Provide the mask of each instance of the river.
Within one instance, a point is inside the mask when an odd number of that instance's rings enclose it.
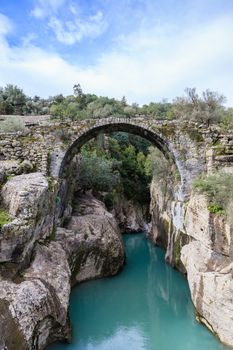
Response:
[[[124,238],[127,258],[127,262],[122,272],[118,276],[83,283],[73,288],[70,303],[70,312],[73,331],[73,344],[60,344],[56,343],[49,346],[46,350],[198,350],[220,350],[227,349],[203,326],[196,321],[187,282],[181,273],[177,272],[164,262],[164,251],[154,246],[146,239],[144,234],[126,234]]]

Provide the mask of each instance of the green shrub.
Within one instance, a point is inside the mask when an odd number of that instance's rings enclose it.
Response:
[[[211,203],[208,207],[208,210],[212,213],[216,214],[225,215],[226,213],[226,212],[220,205]]]
[[[108,193],[104,196],[104,201],[105,205],[108,210],[112,210],[114,205],[114,202],[115,194],[112,192]]]
[[[9,117],[2,122],[0,124],[0,132],[12,132],[23,131],[25,128],[25,123],[22,118],[21,118],[17,116],[13,116]]]
[[[11,220],[11,219],[8,213],[5,209],[1,209],[0,207],[0,231],[3,226],[4,225],[10,222]]]
[[[227,174],[220,172],[212,175],[207,176],[203,176],[195,181],[193,184],[193,188],[197,190],[201,193],[205,193],[208,197],[210,203],[208,207],[209,211],[213,213],[216,213],[224,215],[229,213],[229,206],[233,198],[233,174]]]
[[[91,189],[95,191],[106,192],[111,191],[118,186],[119,180],[119,173],[116,171],[114,171],[114,163],[111,159],[106,159],[96,155],[96,153],[83,153],[78,172],[78,186],[84,190],[89,190]]]

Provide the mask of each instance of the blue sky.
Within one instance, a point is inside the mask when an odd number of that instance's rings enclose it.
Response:
[[[222,93],[227,97],[228,105],[233,105],[233,0],[94,0],[0,0],[0,86],[11,83],[21,86],[28,95],[39,95],[44,97],[58,93],[71,94],[73,85],[79,82],[85,92],[119,98],[125,95],[130,102],[147,103],[151,101],[159,101],[165,98],[169,100],[181,95],[186,87],[197,87],[199,93],[207,88]]]

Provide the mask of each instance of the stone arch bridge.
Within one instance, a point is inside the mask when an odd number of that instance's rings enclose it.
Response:
[[[33,165],[33,171],[41,171],[43,174],[57,178],[64,178],[71,159],[77,154],[81,146],[101,132],[109,133],[115,131],[123,131],[139,135],[149,140],[164,153],[165,157],[170,158],[174,161],[181,175],[182,191],[184,196],[189,194],[191,181],[203,172],[210,172],[217,168],[227,167],[231,166],[233,159],[233,145],[232,136],[224,134],[216,127],[208,128],[196,123],[179,121],[164,121],[158,120],[144,116],[145,117],[131,117],[125,118],[111,117],[100,119],[90,119],[82,121],[72,122],[52,122],[36,123],[28,125],[25,131],[14,133],[0,133],[0,160],[7,160],[17,162],[22,165],[28,162]],[[21,171],[15,164],[16,173]]]
[[[28,275],[21,274],[42,249],[46,252],[42,259],[37,260],[36,264],[43,265],[44,269],[35,279],[37,285],[47,286],[50,295],[56,288],[61,289],[62,300],[56,320],[56,328],[64,317],[59,315],[60,309],[66,320],[64,310],[63,285],[58,285],[54,276],[55,265],[48,269],[50,259],[55,255],[55,263],[60,269],[60,261],[66,258],[67,251],[72,270],[75,255],[80,247],[79,235],[59,230],[72,213],[72,176],[68,176],[72,160],[79,150],[81,146],[100,132],[124,131],[139,135],[149,140],[164,153],[166,157],[172,159],[180,173],[181,183],[173,198],[167,199],[162,191],[152,182],[151,189],[151,210],[152,216],[150,237],[155,244],[161,243],[166,250],[166,260],[187,274],[193,301],[201,320],[218,335],[223,342],[233,346],[233,338],[232,334],[233,320],[228,310],[232,310],[232,273],[232,258],[233,246],[232,229],[223,217],[209,213],[208,203],[202,195],[193,194],[189,197],[192,181],[202,173],[210,173],[217,169],[233,172],[233,133],[223,133],[219,127],[206,127],[195,123],[180,121],[161,121],[146,117],[117,118],[111,117],[103,119],[95,119],[73,122],[46,122],[28,125],[25,131],[11,134],[0,133],[0,183],[1,187],[0,210],[3,203],[12,221],[0,226],[0,278],[17,278],[12,285],[12,295],[16,296],[16,290],[22,296],[18,319],[21,319],[25,309],[31,314],[33,309],[38,314],[38,301],[27,309],[24,295],[29,295],[28,286],[33,281],[31,273],[33,268],[28,269]],[[9,282],[3,282],[0,302],[8,294]],[[38,292],[34,295],[42,295],[41,309],[50,311],[50,306],[45,308],[44,293]],[[43,329],[48,328],[49,323],[42,323],[40,318],[35,327],[43,325]],[[77,245],[72,244],[77,237]],[[12,308],[15,316],[15,303]],[[51,276],[48,283],[47,275]],[[27,287],[21,287],[25,282]],[[25,334],[28,336],[28,326]],[[45,312],[45,321],[48,314]],[[20,278],[23,282],[18,284]],[[10,176],[24,174],[21,176]]]

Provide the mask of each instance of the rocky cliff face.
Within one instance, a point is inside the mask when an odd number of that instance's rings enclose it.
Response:
[[[229,345],[233,346],[233,336],[232,332],[233,326],[232,312],[233,279],[232,244],[232,229],[225,218],[209,212],[207,198],[203,195],[197,194],[193,194],[188,204],[185,219],[185,226],[187,234],[190,236],[190,243],[184,246],[181,251],[181,259],[186,269],[188,281],[193,302],[196,308],[198,319],[205,324],[219,337],[221,341]]]
[[[47,343],[56,340],[70,339],[70,331],[67,310],[69,301],[70,285],[70,270],[65,253],[60,244],[56,242],[52,242],[46,246],[44,245],[37,245],[35,252],[35,257],[29,269],[23,272],[21,279],[16,281],[4,280],[0,281],[0,307],[5,309],[0,318],[0,349],[14,350],[43,349]]]
[[[148,206],[144,205],[140,205],[140,203],[133,202],[132,200],[127,200],[124,196],[119,194],[116,198],[114,202],[114,207],[112,212],[122,232],[133,232],[148,231],[148,224],[150,220],[150,214],[149,216]]]
[[[67,228],[58,228],[56,233],[54,221],[58,209],[56,203],[57,191],[51,190],[47,180],[41,173],[17,176],[12,179],[3,187],[2,194],[4,202],[12,216],[12,223],[4,226],[0,238],[1,248],[0,252],[1,260],[7,263],[2,271],[0,279],[0,350],[21,350],[42,349],[49,343],[56,340],[70,340],[70,332],[69,319],[67,314],[71,284],[93,278],[97,278],[116,274],[124,263],[124,250],[120,233],[115,219],[105,208],[103,204],[90,196],[84,196],[78,199],[79,207],[75,209]],[[12,265],[18,267],[12,269]]]
[[[3,204],[7,209],[12,219],[10,223],[3,226],[0,236],[0,263],[16,264],[20,268],[29,262],[35,243],[38,241],[47,239],[53,233],[55,222],[56,196],[57,188],[57,183],[54,183],[53,189],[49,190],[49,184],[47,179],[40,173],[34,173],[30,174],[16,176],[10,179],[2,188],[1,195]],[[3,265],[0,265],[1,272]]]
[[[167,262],[174,266],[182,272],[185,272],[183,265],[180,259],[180,255],[181,247],[188,242],[189,239],[184,227],[185,204],[183,199],[179,193],[179,187],[175,186],[173,182],[167,182],[162,179],[159,183],[157,180],[153,179],[151,185],[151,204],[150,206],[152,222],[151,229],[149,233],[150,239],[156,244],[162,247],[166,250],[166,255],[165,257]]]
[[[70,337],[69,319],[67,313],[70,289],[72,284],[90,279],[116,274],[124,263],[124,250],[117,222],[123,223],[124,230],[145,230],[144,211],[125,201],[118,204],[119,211],[115,209],[116,222],[113,214],[109,213],[101,202],[90,195],[79,195],[73,203],[72,210],[67,181],[60,185],[49,180],[40,173],[33,174],[19,175],[9,180],[2,188],[2,199],[12,218],[12,222],[3,226],[0,235],[0,350],[41,350],[50,342],[63,339],[69,341]],[[152,226],[150,237],[154,242],[166,249],[166,260],[181,271],[186,273],[198,319],[205,324],[225,343],[233,346],[232,297],[233,293],[232,228],[224,217],[211,214],[208,209],[208,202],[205,196],[193,193],[189,200],[185,202],[179,191],[179,186],[175,186],[173,182],[158,182],[153,180],[151,187],[151,204]],[[65,227],[57,227],[64,219],[70,218]]]
[[[82,195],[80,194],[75,200],[72,216],[67,226],[67,229],[59,228],[57,234],[57,238],[63,245],[64,249],[67,253],[69,264],[71,268],[72,278],[72,283],[80,282],[89,279],[98,278],[116,274],[123,265],[124,261],[124,248],[122,238],[116,221],[113,215],[107,211],[103,203],[98,200],[90,194]]]
[[[192,193],[188,202],[183,202],[175,199],[173,191],[169,191],[169,184],[166,186],[154,180],[151,185],[151,202],[152,228],[150,234],[150,238],[157,244],[166,249],[166,260],[187,275],[191,295],[197,314],[197,319],[203,323],[225,343],[229,345],[233,346],[233,336],[232,332],[233,326],[232,314],[233,276],[232,247],[232,228],[230,224],[226,222],[226,218],[209,212],[208,207],[208,200],[204,195]]]

